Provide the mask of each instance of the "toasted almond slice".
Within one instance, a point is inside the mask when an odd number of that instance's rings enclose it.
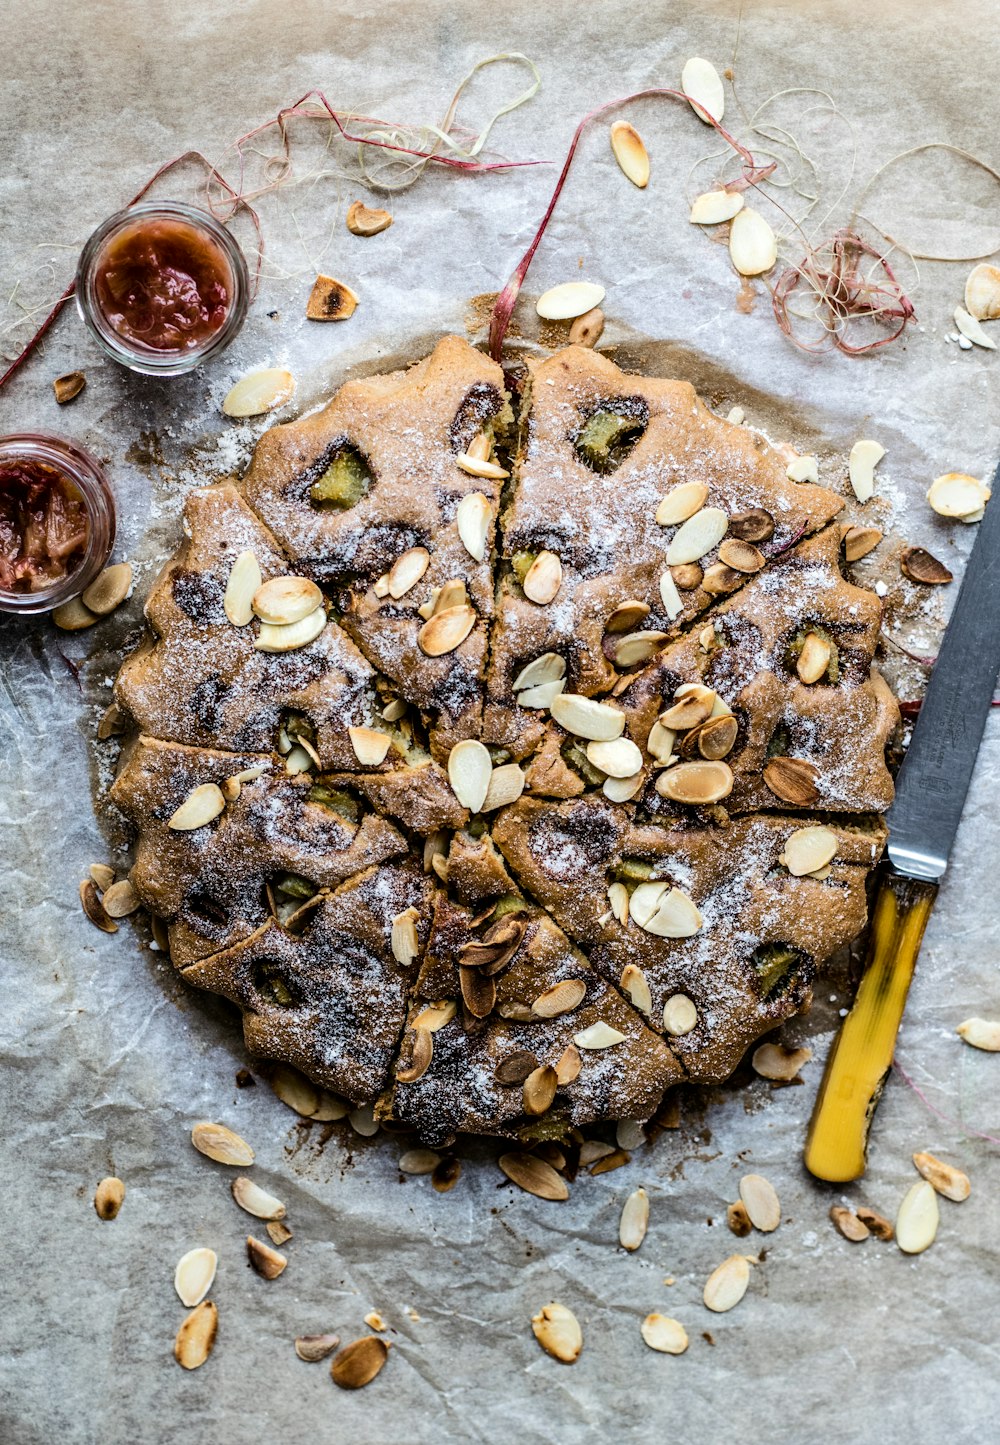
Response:
[[[79,597],[75,597],[53,609],[51,615],[53,623],[61,630],[70,631],[83,630],[95,624],[100,619],[87,608]]]
[[[234,775],[223,780],[220,786],[224,797],[227,803],[234,802],[238,799],[242,790],[242,784]]]
[[[561,586],[562,580],[562,567],[559,557],[550,551],[544,550],[538,553],[523,579],[522,590],[527,598],[538,605],[547,605],[554,600]]]
[[[650,731],[647,741],[647,750],[652,757],[665,765],[670,763],[674,758],[673,750],[676,737],[675,730],[665,727],[661,721],[657,720]]]
[[[497,1065],[494,1072],[495,1079],[503,1087],[522,1084],[538,1065],[537,1057],[530,1050],[518,1050],[502,1059]]]
[[[300,622],[322,607],[323,597],[319,587],[308,578],[289,574],[272,578],[260,585],[252,599],[252,610],[262,622],[280,626],[285,626]]]
[[[569,1044],[555,1065],[558,1087],[564,1087],[576,1080],[580,1073],[582,1066],[582,1060],[578,1050],[574,1044]]]
[[[214,1281],[217,1267],[217,1254],[209,1248],[196,1248],[186,1253],[177,1264],[174,1279],[174,1287],[182,1303],[189,1308],[198,1305],[207,1295]]]
[[[798,1076],[801,1067],[812,1058],[812,1051],[808,1048],[791,1049],[776,1043],[769,1042],[761,1045],[755,1050],[752,1059],[752,1065],[755,1072],[761,1077],[769,1080],[786,1082]]]
[[[815,684],[826,676],[832,654],[831,642],[810,630],[806,635],[801,651],[796,662],[796,672],[801,681],[808,685]]]
[[[710,225],[722,223],[733,219],[744,206],[744,198],[741,193],[722,189],[716,189],[702,194],[695,198],[689,216],[689,222],[699,225]],[[741,414],[740,421],[744,420]]]
[[[94,1208],[100,1219],[107,1222],[115,1219],[120,1211],[126,1192],[125,1186],[122,1180],[114,1176],[108,1176],[100,1181],[94,1195]]]
[[[786,468],[786,475],[789,480],[798,483],[818,483],[819,479],[817,458],[811,455],[802,455],[793,459]]]
[[[583,315],[601,304],[605,296],[605,288],[597,284],[578,281],[573,281],[554,286],[542,294],[536,302],[536,312],[542,319],[553,320],[572,319]]]
[[[358,236],[369,237],[382,232],[392,224],[393,217],[387,210],[369,207],[363,202],[359,200],[352,203],[347,212],[346,223],[348,230]]]
[[[515,701],[519,707],[531,709],[550,709],[555,698],[565,690],[565,680],[541,684],[524,690],[516,695]]]
[[[655,912],[644,926],[646,931],[660,937],[675,938],[692,937],[703,925],[702,915],[689,897],[679,888],[670,888],[661,898]]]
[[[486,431],[480,431],[467,446],[466,455],[480,461],[488,461],[492,453],[493,443],[491,434]]]
[[[989,490],[977,479],[969,474],[945,473],[934,480],[927,494],[927,499],[934,511],[942,516],[959,518],[964,521],[975,519],[981,512],[990,495]]]
[[[644,774],[641,770],[626,778],[606,777],[602,785],[602,792],[611,802],[622,803],[628,801],[635,797],[641,789],[645,780]]]
[[[100,616],[108,615],[124,601],[131,585],[133,573],[131,565],[126,561],[105,568],[99,574],[84,590],[80,597],[83,603],[91,612]]]
[[[391,949],[394,959],[404,967],[409,967],[419,954],[419,943],[416,925],[419,918],[418,910],[412,906],[393,918],[391,926]]]
[[[425,1148],[416,1148],[406,1151],[400,1158],[398,1166],[401,1172],[416,1176],[430,1175],[441,1161],[441,1155],[432,1150]]]
[[[611,741],[621,736],[625,725],[625,714],[619,709],[580,694],[564,692],[553,700],[551,707],[552,716],[559,725],[569,732],[592,741]]]
[[[405,1084],[416,1082],[424,1075],[432,1063],[434,1046],[432,1034],[424,1028],[414,1028],[409,1031],[412,1037],[408,1063],[404,1063],[401,1058],[396,1061],[395,1076],[398,1083]]]
[[[380,1373],[388,1357],[390,1344],[375,1334],[351,1342],[343,1347],[334,1358],[331,1365],[331,1376],[335,1384],[341,1389],[359,1389],[365,1387]]]
[[[191,831],[207,825],[224,811],[226,805],[224,796],[217,783],[206,783],[196,787],[170,817],[167,826],[174,831]]]
[[[396,601],[410,591],[424,575],[429,564],[429,551],[423,547],[415,547],[409,549],[397,558],[387,576],[388,595]]]
[[[577,1360],[583,1348],[583,1338],[579,1323],[573,1313],[563,1305],[553,1302],[543,1307],[532,1319],[533,1332],[541,1347],[552,1357],[564,1363],[571,1364]]]
[[[247,1142],[225,1125],[202,1120],[191,1129],[191,1142],[198,1151],[217,1162],[236,1167],[247,1167],[254,1162],[254,1151]]]
[[[751,575],[761,570],[766,562],[762,552],[751,543],[738,539],[726,539],[719,546],[719,560],[728,567],[741,573]]]
[[[975,345],[988,349],[996,349],[996,343],[985,331],[978,320],[962,307],[956,307],[954,314],[954,322],[959,332]]]
[[[849,1241],[856,1243],[861,1242],[870,1237],[870,1231],[868,1227],[853,1210],[834,1204],[829,1211],[831,1219],[840,1234]]]
[[[710,1276],[704,1288],[703,1299],[706,1307],[715,1312],[724,1312],[730,1310],[741,1301],[745,1294],[749,1283],[749,1263],[743,1255],[732,1255],[716,1268]]]
[[[112,886],[115,881],[115,870],[107,864],[92,864],[89,870],[90,876],[99,890],[103,892]]]
[[[269,1071],[268,1082],[273,1092],[285,1105],[302,1117],[312,1118],[319,1106],[319,1094],[316,1086],[298,1070],[287,1064],[278,1063]]]
[[[457,454],[454,458],[455,463],[465,474],[487,479],[502,480],[510,476],[509,472],[495,462],[474,456],[469,452]]]
[[[523,770],[517,763],[509,763],[494,768],[491,775],[488,788],[481,811],[490,812],[515,802],[522,794],[525,784],[525,775]]]
[[[635,1252],[641,1245],[647,1232],[649,1217],[649,1200],[645,1191],[641,1187],[628,1196],[623,1207],[619,1227],[619,1241],[622,1247],[629,1252]]]
[[[116,920],[130,915],[140,907],[140,900],[131,882],[126,878],[110,885],[104,892],[101,901],[103,908],[109,917]]]
[[[550,1109],[555,1098],[558,1082],[555,1069],[549,1065],[541,1065],[533,1071],[523,1083],[522,1104],[524,1113],[530,1117],[541,1117]]]
[[[680,763],[659,773],[656,779],[656,791],[662,796],[687,805],[696,806],[706,805],[719,801],[730,794],[734,785],[734,776],[731,768],[723,761],[703,761]]]
[[[796,830],[789,835],[779,860],[793,876],[804,876],[822,868],[835,857],[838,847],[837,836],[828,828],[821,825],[813,825]]]
[[[235,1201],[241,1209],[257,1218],[273,1221],[283,1219],[287,1213],[286,1206],[278,1199],[264,1190],[247,1176],[239,1176],[231,1182],[231,1191]]]
[[[432,615],[450,608],[469,604],[469,598],[465,581],[460,578],[454,578],[445,583],[443,587],[437,590]]]
[[[620,737],[610,741],[592,741],[587,744],[586,753],[587,759],[592,765],[612,778],[618,779],[631,778],[642,769],[642,756],[639,749],[634,742],[624,737]]]
[[[498,1162],[501,1170],[512,1183],[533,1196],[555,1202],[566,1201],[569,1196],[569,1190],[565,1180],[551,1166],[536,1156],[524,1152],[516,1151],[501,1155]]]
[[[76,371],[56,377],[52,383],[55,397],[57,404],[64,405],[70,402],[83,391],[86,385],[85,373],[81,371]]]
[[[391,742],[390,736],[378,730],[360,726],[348,728],[348,735],[354,752],[358,762],[364,766],[379,766],[386,758]]]
[[[629,893],[623,882],[615,881],[608,886],[608,899],[613,915],[620,924],[626,924],[629,912]]]
[[[476,623],[476,613],[471,606],[463,604],[446,608],[436,613],[423,625],[417,636],[418,645],[427,656],[434,657],[445,655],[456,650],[468,637]]]
[[[682,1037],[693,1031],[698,1023],[698,1012],[693,1002],[687,995],[679,993],[673,995],[665,1001],[663,1012],[663,1025],[666,1032],[674,1037]]]
[[[691,481],[674,486],[660,501],[655,516],[655,521],[661,526],[672,526],[681,524],[691,518],[703,508],[710,490],[706,484],[696,481]]]
[[[845,534],[843,540],[844,551],[846,561],[851,563],[859,560],[875,549],[883,538],[883,533],[877,528],[871,527],[855,526],[849,528]]]
[[[177,1332],[174,1347],[174,1355],[177,1363],[187,1370],[197,1369],[206,1361],[214,1345],[218,1326],[218,1312],[214,1302],[206,1301],[198,1305],[183,1321]]]
[[[262,369],[246,375],[230,390],[222,404],[223,413],[234,418],[247,418],[263,414],[279,408],[289,401],[295,392],[295,380],[291,372],[284,369]]]
[[[614,658],[616,666],[623,668],[631,667],[649,660],[658,652],[667,639],[667,634],[657,630],[640,630],[627,635],[617,642],[614,649]]]
[[[968,1176],[962,1171],[944,1162],[927,1152],[913,1153],[913,1163],[922,1177],[930,1183],[937,1193],[955,1202],[961,1202],[968,1198],[971,1191],[971,1184]]]
[[[277,625],[262,623],[254,643],[255,649],[270,654],[276,654],[300,649],[314,641],[326,627],[327,615],[324,606],[320,606],[296,622],[286,625]]]
[[[958,1025],[956,1031],[967,1044],[980,1050],[994,1052],[1000,1051],[1000,1023],[972,1016]]]
[[[532,1003],[532,1013],[539,1017],[548,1018],[557,1017],[576,1010],[586,997],[586,985],[581,979],[564,979],[544,990]]]
[[[641,137],[632,125],[624,121],[619,121],[612,124],[610,131],[610,140],[613,153],[620,168],[627,178],[638,188],[645,188],[648,183],[650,172],[649,156]]]
[[[652,997],[649,983],[642,969],[633,964],[627,964],[623,970],[620,982],[623,990],[637,1009],[648,1016],[652,1013]]]
[[[740,1196],[753,1226],[761,1232],[769,1233],[777,1229],[781,1221],[780,1203],[776,1192],[770,1182],[764,1176],[752,1173],[744,1176],[740,1181],[739,1190]]]
[[[719,561],[705,569],[702,585],[705,591],[716,596],[728,595],[740,586],[743,580],[743,574]]]
[[[749,206],[744,206],[734,218],[730,227],[729,247],[730,259],[738,273],[748,278],[765,273],[773,268],[777,259],[777,241],[773,229],[763,216]]]
[[[924,1180],[911,1186],[900,1205],[895,1224],[896,1241],[901,1251],[908,1254],[916,1254],[924,1251],[934,1242],[940,1219],[936,1193],[930,1182]]]
[[[954,579],[951,571],[925,548],[916,546],[906,548],[900,556],[900,569],[909,580],[922,585],[946,585]]]
[[[629,599],[616,606],[608,617],[605,626],[605,632],[612,634],[627,633],[639,625],[649,614],[651,610],[650,605],[637,599]]]
[[[687,591],[695,590],[701,586],[704,574],[702,568],[696,564],[682,564],[671,569],[671,574],[676,585],[679,589]]]
[[[693,57],[684,64],[681,79],[681,88],[699,119],[706,123],[711,123],[709,118],[719,123],[724,116],[725,100],[722,81],[715,67],[705,58]]]
[[[282,1221],[267,1221],[265,1225],[266,1232],[274,1245],[279,1248],[293,1237],[293,1231]]]
[[[482,562],[486,554],[486,543],[492,517],[491,503],[481,491],[466,494],[460,501],[456,510],[456,522],[460,538],[468,553],[476,560]]]
[[[298,1357],[305,1362],[318,1362],[327,1357],[337,1346],[340,1342],[340,1336],[336,1334],[318,1334],[297,1337],[294,1342],[295,1351]]]
[[[106,710],[98,726],[97,733],[98,739],[103,741],[113,736],[119,736],[126,731],[126,717],[116,703],[112,703]]]
[[[483,744],[475,740],[467,739],[458,743],[451,749],[448,759],[447,770],[452,789],[461,804],[474,814],[481,811],[487,795],[493,770],[493,765],[489,752]]]
[[[614,1047],[624,1041],[625,1035],[601,1019],[573,1036],[573,1042],[577,1048],[589,1051],[599,1051]]]
[[[894,1238],[895,1232],[893,1224],[882,1216],[872,1209],[864,1206],[858,1206],[856,1212],[859,1219],[877,1239],[887,1242]]]
[[[739,1200],[727,1205],[727,1226],[734,1235],[741,1238],[749,1235],[752,1229],[752,1225],[743,1202]]]
[[[455,999],[447,999],[427,1006],[412,1020],[412,1027],[423,1028],[433,1033],[443,1028],[455,1018],[457,1011],[457,1005]]]
[[[862,502],[869,500],[874,493],[875,487],[874,468],[885,455],[885,449],[876,441],[869,439],[861,439],[854,444],[850,452],[848,466],[851,485],[858,500]]]
[[[964,296],[966,310],[970,316],[979,321],[1000,318],[1000,268],[987,264],[978,264],[973,268],[966,282]]]
[[[679,1355],[687,1350],[689,1343],[687,1332],[677,1320],[655,1312],[646,1316],[640,1327],[642,1338],[648,1347],[658,1352]]]
[[[731,713],[715,717],[712,717],[698,728],[696,735],[698,751],[706,761],[720,761],[730,753],[735,745],[738,735],[738,724],[736,719]]]
[[[554,652],[546,652],[524,666],[512,684],[514,692],[563,679],[566,673],[566,661]]]
[[[728,527],[728,518],[725,512],[717,508],[702,508],[687,519],[680,527],[670,543],[666,559],[669,566],[695,563],[715,548],[725,535]]]
[[[269,1280],[275,1279],[284,1271],[288,1262],[287,1257],[249,1234],[246,1240],[248,1258],[253,1269],[262,1277]]]
[[[818,773],[814,765],[807,760],[776,755],[766,763],[763,774],[766,786],[776,797],[793,806],[802,807],[811,806],[819,801],[820,793],[817,784]]]
[[[599,307],[595,307],[574,320],[570,328],[568,338],[570,345],[578,345],[589,348],[595,347],[603,332],[605,321],[604,313]]]

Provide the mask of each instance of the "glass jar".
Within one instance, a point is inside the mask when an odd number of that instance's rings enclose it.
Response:
[[[115,503],[108,479],[99,463],[85,450],[63,438],[27,433],[0,437],[0,611],[20,615],[44,613],[79,595],[103,569],[113,548],[116,528]],[[17,544],[18,490],[34,481],[41,489],[50,477],[52,488],[59,488],[75,510],[81,507],[86,521],[86,533],[82,546],[68,558],[65,573],[32,590],[4,586],[2,576],[10,567],[11,551]],[[58,548],[59,538],[53,533],[53,545]]]
[[[173,376],[187,372],[223,351],[241,330],[249,304],[250,281],[243,252],[230,232],[207,211],[179,202],[144,202],[110,216],[90,237],[81,253],[76,280],[76,301],[81,318],[107,355],[129,369],[146,375]]]

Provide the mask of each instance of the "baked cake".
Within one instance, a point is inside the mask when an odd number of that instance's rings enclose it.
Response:
[[[599,1119],[650,1119],[674,1084],[725,1080],[753,1041],[806,1004],[818,965],[864,927],[867,875],[881,854],[892,785],[885,758],[899,710],[873,665],[882,604],[841,575],[840,498],[820,486],[789,481],[785,459],[757,433],[711,414],[686,383],[624,374],[606,357],[576,346],[528,365],[515,416],[502,369],[461,339],[448,337],[411,369],[347,384],[321,412],[265,433],[244,478],[193,493],[185,505],[184,542],[155,584],[145,608],[151,635],[120,669],[115,699],[135,724],[112,795],[138,833],[133,887],[164,925],[173,962],[187,981],[235,1001],[254,1054],[295,1065],[324,1088],[438,1145],[462,1131],[551,1140]]]

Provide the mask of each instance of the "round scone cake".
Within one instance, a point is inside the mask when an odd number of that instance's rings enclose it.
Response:
[[[789,481],[785,461],[760,435],[712,415],[686,383],[625,374],[601,354],[574,346],[531,364],[515,418],[500,366],[452,336],[409,370],[346,384],[321,412],[266,432],[245,477],[189,496],[181,548],[157,580],[145,608],[152,635],[121,667],[115,699],[135,724],[112,795],[138,831],[133,887],[166,928],[172,960],[187,981],[235,1001],[253,1054],[295,1065],[322,1087],[438,1144],[461,1130],[539,1140],[600,1119],[650,1119],[673,1084],[726,1079],[753,1040],[805,1005],[817,966],[865,925],[865,878],[881,854],[892,787],[884,750],[899,721],[895,701],[874,667],[881,601],[840,574],[840,499],[820,486]]]

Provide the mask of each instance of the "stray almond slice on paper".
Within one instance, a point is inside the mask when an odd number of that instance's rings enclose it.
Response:
[[[972,1017],[958,1025],[956,1031],[964,1042],[977,1049],[990,1052],[1000,1052],[1000,1022],[987,1020],[977,1017]]]
[[[604,314],[600,307],[595,307],[575,319],[570,327],[568,339],[571,345],[578,345],[589,348],[595,347],[603,332],[605,321]]]
[[[752,1059],[752,1067],[759,1076],[771,1081],[786,1082],[796,1077],[803,1065],[812,1058],[812,1050],[806,1047],[791,1049],[776,1043],[769,1042],[761,1045],[755,1050]]]
[[[286,404],[294,395],[296,384],[292,373],[286,369],[272,368],[253,372],[245,376],[233,386],[222,403],[223,413],[235,419],[245,419],[270,412]]]
[[[740,1180],[739,1191],[741,1200],[754,1227],[762,1232],[769,1233],[777,1229],[781,1221],[781,1211],[778,1196],[772,1184],[762,1175],[752,1173],[746,1175]]]
[[[921,1253],[931,1245],[936,1237],[940,1217],[936,1193],[931,1183],[923,1180],[912,1186],[904,1197],[896,1218],[895,1229],[896,1241],[901,1251],[907,1254]]]
[[[566,1307],[553,1301],[541,1309],[532,1319],[532,1330],[541,1347],[552,1357],[563,1363],[570,1364],[577,1360],[583,1348],[583,1340],[581,1328],[574,1314]]]
[[[393,222],[393,216],[385,209],[371,208],[359,200],[352,203],[347,212],[346,223],[348,230],[357,236],[368,237],[380,233],[388,228]]]
[[[140,907],[140,901],[130,880],[124,879],[111,884],[104,892],[101,901],[103,907],[108,916],[113,919],[118,919],[131,915]]]
[[[925,585],[946,585],[954,579],[951,571],[925,548],[915,546],[906,548],[900,558],[900,569],[910,581]]]
[[[951,472],[944,474],[935,479],[926,496],[933,510],[941,516],[958,518],[963,521],[973,521],[979,518],[990,496],[989,490],[976,478],[971,475]]]
[[[355,311],[359,302],[357,295],[345,284],[329,276],[318,275],[307,302],[306,313],[307,318],[314,321],[341,321],[349,318]]]
[[[769,223],[753,208],[746,206],[733,218],[730,230],[729,243],[730,258],[737,272],[746,277],[753,277],[773,269],[777,259],[777,242],[775,234]]]
[[[701,225],[719,224],[731,220],[744,208],[745,202],[742,193],[717,189],[699,195],[693,203],[689,216],[689,221],[694,224]]]
[[[108,615],[124,601],[131,585],[133,573],[131,566],[127,561],[104,568],[81,594],[81,599],[85,607],[99,616]]]
[[[372,1382],[381,1371],[387,1361],[390,1345],[375,1334],[351,1342],[343,1347],[334,1358],[331,1365],[331,1376],[335,1384],[341,1389],[360,1389]]]
[[[610,129],[610,140],[613,153],[620,168],[627,178],[638,188],[645,188],[649,182],[650,166],[648,152],[639,134],[630,123],[623,121],[613,123]]]
[[[681,79],[681,88],[699,119],[710,125],[709,116],[717,122],[722,120],[725,107],[724,91],[721,79],[715,67],[707,60],[701,57],[693,57],[684,64]]]
[[[533,1196],[553,1202],[562,1202],[569,1198],[568,1184],[551,1165],[534,1155],[523,1152],[513,1151],[501,1156],[498,1162],[501,1170],[512,1183]]]
[[[647,1233],[649,1217],[649,1199],[644,1189],[640,1188],[628,1196],[623,1207],[619,1225],[619,1244],[630,1253],[639,1249]]]
[[[883,533],[878,528],[858,526],[853,526],[848,528],[843,538],[844,553],[846,561],[851,563],[859,560],[874,550],[883,539]]]
[[[110,916],[105,909],[101,900],[98,895],[98,889],[92,877],[80,882],[79,889],[79,894],[84,912],[89,920],[96,926],[106,933],[112,934],[118,932],[118,925]]]
[[[338,1334],[324,1334],[310,1335],[297,1337],[294,1342],[295,1351],[299,1358],[305,1362],[317,1362],[327,1357],[341,1342]]]
[[[743,1255],[732,1255],[716,1268],[707,1280],[703,1293],[703,1299],[706,1307],[715,1312],[725,1312],[735,1307],[745,1295],[749,1282],[749,1263]]]
[[[830,1218],[840,1234],[850,1242],[859,1243],[870,1237],[870,1231],[867,1225],[853,1210],[835,1204],[830,1207]]]
[[[55,608],[51,613],[52,621],[60,630],[71,631],[83,630],[95,624],[99,619],[98,615],[90,611],[79,597],[75,597]]]
[[[646,1316],[639,1328],[644,1342],[652,1350],[673,1355],[680,1355],[687,1350],[689,1343],[687,1332],[677,1320],[655,1312]]]
[[[885,449],[877,441],[870,439],[859,439],[852,447],[848,462],[849,477],[853,491],[860,502],[865,502],[871,498],[875,489],[874,469],[885,455]]]
[[[252,1236],[247,1236],[246,1242],[248,1257],[252,1267],[261,1277],[270,1280],[276,1279],[286,1269],[288,1261],[286,1256]]]
[[[174,1283],[176,1292],[182,1303],[189,1308],[198,1305],[208,1293],[214,1281],[217,1267],[217,1255],[213,1250],[206,1248],[196,1248],[186,1253],[179,1262],[175,1270]]]
[[[126,1192],[125,1186],[122,1180],[114,1176],[108,1176],[100,1181],[94,1195],[94,1208],[100,1219],[107,1222],[115,1219],[120,1211]]]
[[[218,1312],[214,1302],[206,1301],[199,1304],[185,1319],[179,1328],[175,1339],[174,1354],[177,1363],[187,1370],[198,1369],[208,1358],[214,1345],[218,1326]]]
[[[961,1202],[968,1198],[971,1191],[971,1184],[967,1174],[953,1166],[949,1165],[927,1152],[913,1153],[913,1162],[917,1170],[932,1186],[936,1192],[955,1202]]]
[[[605,288],[595,283],[574,281],[556,285],[542,294],[536,302],[536,312],[542,319],[553,320],[575,319],[600,306],[605,297]]]
[[[81,371],[75,371],[53,379],[53,388],[56,400],[59,405],[64,405],[70,402],[83,391],[86,384],[85,374]]]
[[[235,1201],[241,1209],[255,1217],[268,1221],[276,1221],[284,1218],[287,1212],[286,1207],[281,1201],[263,1189],[247,1176],[239,1176],[231,1183],[231,1191]]]
[[[199,1152],[219,1163],[239,1167],[247,1167],[254,1162],[254,1151],[246,1141],[226,1126],[208,1121],[196,1123],[191,1132],[191,1142]]]
[[[964,294],[965,308],[969,315],[979,321],[1000,318],[1000,267],[984,263],[974,267],[966,282]]]
[[[985,331],[978,320],[962,307],[956,307],[954,314],[954,320],[956,327],[961,334],[974,344],[985,349],[997,349],[996,343]]]

